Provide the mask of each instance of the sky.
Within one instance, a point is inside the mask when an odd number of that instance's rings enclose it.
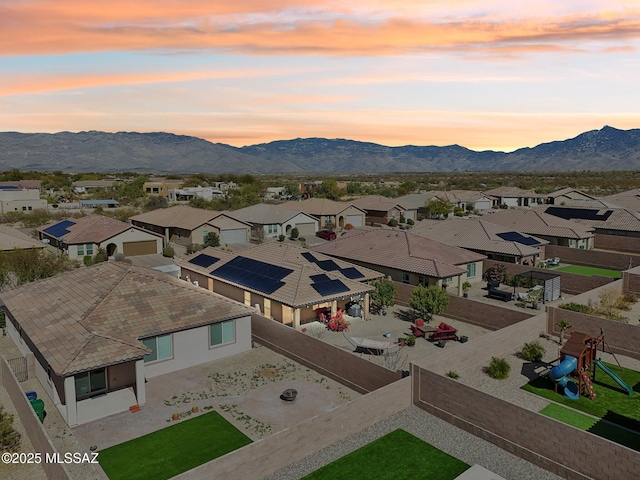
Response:
[[[47,132],[98,130],[102,131],[173,132],[237,146],[308,137],[344,138],[390,145],[461,145],[473,150],[510,150],[568,138],[608,125],[620,129],[640,128],[640,3],[636,0],[524,1],[490,0],[341,0],[0,0],[0,131]]]

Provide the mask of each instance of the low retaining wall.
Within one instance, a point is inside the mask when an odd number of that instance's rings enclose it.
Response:
[[[552,245],[546,247],[546,254],[547,258],[559,257],[562,263],[566,263],[585,266],[623,271],[636,266],[640,266],[640,256],[632,253],[620,253],[596,250],[586,250]]]
[[[503,308],[499,306],[477,301],[467,298],[454,296],[450,296],[448,306],[442,315],[446,317],[458,320],[492,330],[498,330],[522,321],[537,315],[511,309]]]
[[[496,264],[504,265],[508,274],[513,275],[533,270],[539,272],[556,274],[561,276],[561,291],[569,294],[576,295],[610,283],[617,280],[613,278],[594,275],[595,276],[589,276],[574,274],[566,272],[559,272],[547,269],[540,269],[529,266],[524,266],[506,262],[501,262],[493,260],[483,260],[483,272],[486,272],[486,270]]]
[[[257,342],[342,384],[360,393],[368,393],[397,381],[402,378],[402,372],[390,370],[353,354],[265,317],[253,313],[252,318],[252,337]],[[331,333],[336,336],[340,333]]]
[[[295,426],[279,432],[267,438],[251,444],[175,477],[174,480],[193,480],[205,478],[240,478],[248,480],[261,478],[335,443],[409,407],[411,403],[411,384],[409,378],[405,378],[322,414],[309,419]]]
[[[636,477],[640,467],[640,453],[587,432],[569,426],[550,418],[527,410],[415,365],[412,365],[413,403],[428,412],[497,446],[568,480],[585,480],[594,478],[600,480],[617,480]]]
[[[26,396],[9,366],[4,355],[1,360],[2,376],[2,383],[9,395],[17,411],[24,428],[34,448],[34,451],[42,454],[42,460],[41,464],[49,480],[66,480],[71,477],[64,464],[44,462],[47,454],[51,455],[58,452],[54,446]],[[55,405],[49,405],[49,408],[55,408]]]

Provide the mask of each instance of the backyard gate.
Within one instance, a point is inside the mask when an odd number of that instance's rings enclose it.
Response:
[[[15,357],[17,358],[8,359],[7,362],[9,366],[19,382],[23,382],[28,380],[28,376],[27,359],[24,357]]]

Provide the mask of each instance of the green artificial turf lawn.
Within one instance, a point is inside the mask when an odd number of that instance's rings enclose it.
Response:
[[[106,449],[99,452],[98,460],[110,480],[124,479],[128,480],[139,479],[167,479],[249,444],[251,440],[228,422],[216,412],[211,412]]]
[[[443,452],[403,430],[398,429],[359,449],[325,466],[305,477],[304,480],[359,480],[400,480],[404,479],[419,480],[452,480],[469,468],[467,464]]]
[[[589,432],[640,452],[640,434],[632,432],[623,428],[611,424],[606,421],[597,419],[553,403],[542,409],[539,413],[555,419],[564,423]]]
[[[545,376],[535,379],[522,387],[523,389],[553,401],[590,414],[596,417],[605,419],[611,422],[640,432],[640,395],[637,391],[640,387],[640,372],[625,368],[621,373],[619,366],[606,363],[604,364],[615,373],[625,382],[634,389],[634,394],[631,398],[615,381],[597,367],[596,380],[593,384],[597,399],[592,400],[582,395],[578,400],[571,400],[562,395],[562,389],[558,388],[559,393],[554,393],[554,383]]]
[[[617,278],[621,278],[621,272],[619,271],[598,268],[581,266],[575,265],[571,265],[557,268],[553,269],[556,271],[571,273],[590,276],[594,275],[598,275],[608,277]]]

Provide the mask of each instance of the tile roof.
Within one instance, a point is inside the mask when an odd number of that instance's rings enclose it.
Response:
[[[233,211],[225,212],[230,216],[239,220],[250,223],[254,223],[263,225],[274,224],[282,224],[299,214],[308,215],[298,209],[296,210],[285,208],[281,205],[267,204],[261,203],[251,206]],[[309,218],[309,220],[318,221],[314,218]]]
[[[536,236],[556,237],[574,239],[584,239],[594,237],[593,228],[576,223],[572,221],[559,218],[534,209],[509,209],[485,215],[483,220],[521,232]]]
[[[120,262],[105,262],[89,267],[85,267],[42,280],[1,292],[0,296],[10,314],[44,357],[56,374],[63,376],[141,358],[149,352],[139,339],[186,329],[249,315],[252,311],[243,305],[166,274]]]
[[[16,229],[4,225],[0,225],[0,251],[9,251],[17,248],[21,249],[45,248],[45,244]]]
[[[163,227],[164,228],[175,227],[187,230],[192,230],[212,220],[221,214],[221,212],[191,207],[186,205],[173,206],[173,207],[157,209],[131,217],[130,220]]]
[[[518,187],[501,186],[503,187],[500,187],[485,191],[484,193],[491,196],[505,198],[503,197],[516,198],[541,198],[545,196],[538,194],[533,191],[529,190],[525,190]]]
[[[497,235],[513,233],[513,229],[494,224],[482,219],[467,219],[453,218],[446,220],[424,220],[418,223],[411,229],[412,233],[430,238],[449,245],[486,252],[520,256],[525,256],[539,254],[540,250],[531,245],[527,245],[514,241],[507,241]],[[527,237],[539,245],[548,245],[548,241],[534,237]]]
[[[624,208],[613,206],[608,202],[600,200],[576,201],[569,202],[569,205],[559,206],[548,206],[543,209],[547,213],[565,218],[569,218],[573,221],[583,225],[601,229],[617,230],[631,232],[640,232],[640,220],[639,215]],[[582,218],[581,217],[589,217],[593,216],[601,218]]]
[[[236,253],[212,248],[207,248],[181,261],[178,265],[184,270],[190,270],[238,287],[295,308],[315,304],[368,292],[374,288],[360,282],[385,277],[382,273],[323,255],[297,246],[275,242],[270,242],[246,249]],[[286,268],[293,271],[281,278],[282,286],[270,293],[266,293],[239,283],[233,282],[215,275],[215,270],[239,257],[248,258],[274,266]],[[331,280],[339,280],[347,287],[348,291],[332,295],[321,295],[311,286],[314,281],[312,276],[324,274]],[[204,268],[189,261],[201,254],[209,255],[219,259],[216,263]],[[315,262],[310,261],[302,254],[310,254],[319,261],[332,261],[339,269],[324,270]],[[356,281],[345,276],[341,271],[348,268],[356,268],[363,276]]]
[[[412,209],[412,207],[405,205],[397,199],[387,197],[380,195],[369,195],[353,200],[350,203],[364,210],[369,210],[388,211],[396,207],[403,210]]]
[[[67,219],[63,221],[64,222],[71,221],[75,223],[65,228],[69,233],[62,235],[63,243],[68,244],[95,243],[100,243],[134,227],[130,224],[112,218],[99,215],[89,215],[84,217]],[[63,222],[55,222],[57,223],[36,228],[36,230],[47,236],[53,236],[46,232],[46,230]]]
[[[467,270],[458,266],[482,260],[486,256],[457,247],[448,245],[402,230],[380,229],[376,230],[353,230],[338,239],[313,248],[312,250],[336,257],[395,269],[424,275],[436,278],[445,278],[462,274]]]
[[[484,193],[479,191],[465,190],[452,190],[448,191],[442,190],[435,190],[417,194],[410,194],[397,198],[396,201],[409,205],[414,208],[420,208],[425,207],[426,204],[435,197],[447,200],[454,204],[463,203],[474,203],[484,198],[489,199],[491,198]]]
[[[635,212],[640,212],[640,189],[634,189],[603,197],[602,200],[603,200]]]
[[[354,206],[353,203],[345,202],[337,202],[329,199],[321,198],[311,198],[300,201],[290,201],[279,204],[284,208],[298,210],[308,214],[316,216],[325,215],[336,215],[340,213],[351,206]]]
[[[570,187],[565,187],[546,194],[546,197],[553,198],[557,198],[562,196],[566,196],[570,198],[582,199],[589,198],[595,198],[585,193]]]

